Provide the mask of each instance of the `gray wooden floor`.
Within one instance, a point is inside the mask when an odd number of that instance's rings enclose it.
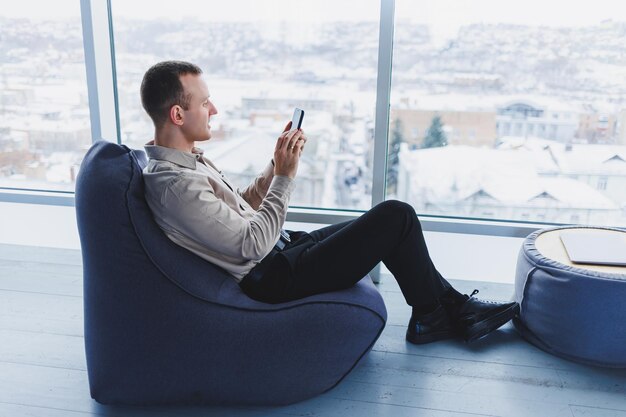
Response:
[[[389,318],[386,329],[362,365],[357,368],[336,388],[316,398],[291,406],[275,408],[260,407],[142,408],[100,406],[89,397],[82,333],[82,271],[79,251],[0,245],[0,416],[153,416],[267,416],[271,415],[326,416],[511,416],[626,417],[626,370],[610,370],[574,364],[549,355],[525,343],[509,325],[479,342],[469,345],[456,341],[446,341],[418,347],[404,342],[404,333],[409,311],[394,280],[387,276],[379,286],[388,306]],[[466,293],[477,287],[485,298],[508,299],[512,292],[512,285],[454,281],[455,286]]]

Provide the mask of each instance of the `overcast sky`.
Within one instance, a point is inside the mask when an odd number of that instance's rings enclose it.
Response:
[[[414,22],[427,24],[439,32],[454,32],[463,24],[483,22],[488,23],[504,22],[531,25],[572,26],[595,24],[607,19],[626,22],[626,7],[621,7],[620,0],[596,0],[585,2],[574,2],[570,0],[431,0],[396,0],[396,19],[406,19]],[[188,0],[112,0],[114,16],[151,19],[158,18],[183,18],[192,16],[206,21],[274,21],[287,19],[297,22],[349,21],[377,20],[379,15],[379,0]],[[80,17],[80,0],[20,0],[16,2],[6,2],[0,10],[0,16],[41,18]]]

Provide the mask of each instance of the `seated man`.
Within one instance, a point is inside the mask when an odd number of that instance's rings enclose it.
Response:
[[[142,105],[156,126],[154,140],[145,146],[149,161],[144,173],[147,201],[158,224],[171,240],[229,272],[248,296],[259,301],[277,303],[350,287],[382,261],[395,277],[412,312],[406,337],[409,342],[418,344],[456,337],[470,341],[482,337],[510,320],[519,308],[517,304],[484,302],[474,297],[476,290],[469,296],[460,294],[441,276],[430,259],[419,221],[413,207],[400,201],[385,201],[354,220],[322,228],[313,232],[286,232],[282,230],[299,163],[307,138],[301,129],[292,130],[289,122],[277,140],[272,160],[265,169],[246,189],[238,190],[194,143],[211,139],[210,117],[217,113],[199,67],[186,62],[166,61],[154,65],[145,73],[141,86]]]

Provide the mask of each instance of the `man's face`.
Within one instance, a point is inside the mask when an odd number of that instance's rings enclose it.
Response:
[[[187,110],[183,110],[184,119],[181,129],[185,137],[190,141],[204,141],[210,139],[211,135],[209,122],[211,116],[217,114],[217,110],[209,98],[210,97],[208,88],[201,75],[185,74],[180,79],[186,94],[192,95]]]

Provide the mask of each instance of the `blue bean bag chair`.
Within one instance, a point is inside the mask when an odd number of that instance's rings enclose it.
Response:
[[[145,201],[142,169],[147,162],[145,154],[116,144],[101,141],[93,145],[84,158],[76,184],[76,208],[84,271],[84,339],[91,396],[100,403],[145,405],[166,404],[232,404],[281,405],[300,401],[322,393],[337,385],[359,362],[371,348],[383,330],[386,320],[386,311],[382,298],[368,276],[348,290],[319,295],[283,304],[265,304],[248,298],[229,274],[170,241],[157,226]]]
[[[536,231],[526,238],[520,251],[517,264],[514,299],[520,304],[520,314],[514,320],[514,324],[523,337],[536,346],[548,352],[572,361],[605,367],[626,368],[626,274],[611,273],[565,264],[549,257],[537,248],[538,238],[550,239],[550,251],[561,254],[554,257],[565,259],[565,249],[561,246],[554,250],[555,244],[561,245],[557,232],[571,228],[566,226]],[[623,231],[619,229],[594,227],[600,229]]]

